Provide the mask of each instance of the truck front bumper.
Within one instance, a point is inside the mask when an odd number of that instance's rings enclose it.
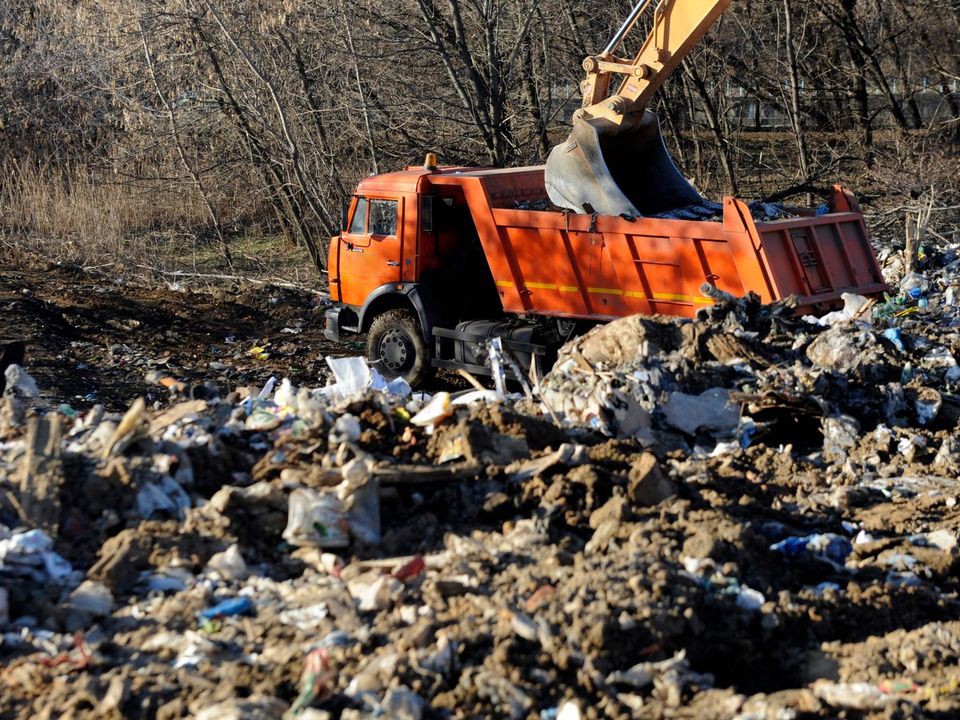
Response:
[[[344,334],[356,334],[359,330],[359,318],[355,309],[349,306],[341,305],[336,305],[327,309],[324,316],[325,320],[324,335],[330,341],[339,343],[344,342]]]

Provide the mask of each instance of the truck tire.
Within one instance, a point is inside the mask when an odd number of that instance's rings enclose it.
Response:
[[[366,353],[371,364],[387,379],[402,377],[413,387],[417,387],[429,377],[432,370],[429,349],[423,338],[419,324],[415,316],[408,310],[390,310],[376,317],[373,321],[367,336]]]

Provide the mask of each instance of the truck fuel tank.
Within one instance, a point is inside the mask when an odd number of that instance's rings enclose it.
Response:
[[[545,373],[555,359],[555,354],[562,341],[556,321],[541,319],[530,321],[515,318],[469,320],[459,323],[455,329],[433,328],[436,344],[433,364],[438,367],[465,368],[477,374],[489,374],[487,340],[500,337],[504,349],[510,353],[522,372],[526,373],[533,362],[537,367],[538,373]]]

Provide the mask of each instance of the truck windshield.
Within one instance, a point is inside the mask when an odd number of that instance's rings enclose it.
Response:
[[[370,200],[370,221],[369,223],[370,233],[374,235],[381,235],[392,236],[396,235],[397,225],[397,201],[391,200],[375,200]]]

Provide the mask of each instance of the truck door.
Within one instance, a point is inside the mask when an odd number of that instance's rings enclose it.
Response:
[[[381,285],[397,282],[401,279],[401,246],[403,203],[401,198],[358,196],[355,201],[350,223],[341,240],[340,273],[343,302],[354,306],[362,305],[368,294]]]

